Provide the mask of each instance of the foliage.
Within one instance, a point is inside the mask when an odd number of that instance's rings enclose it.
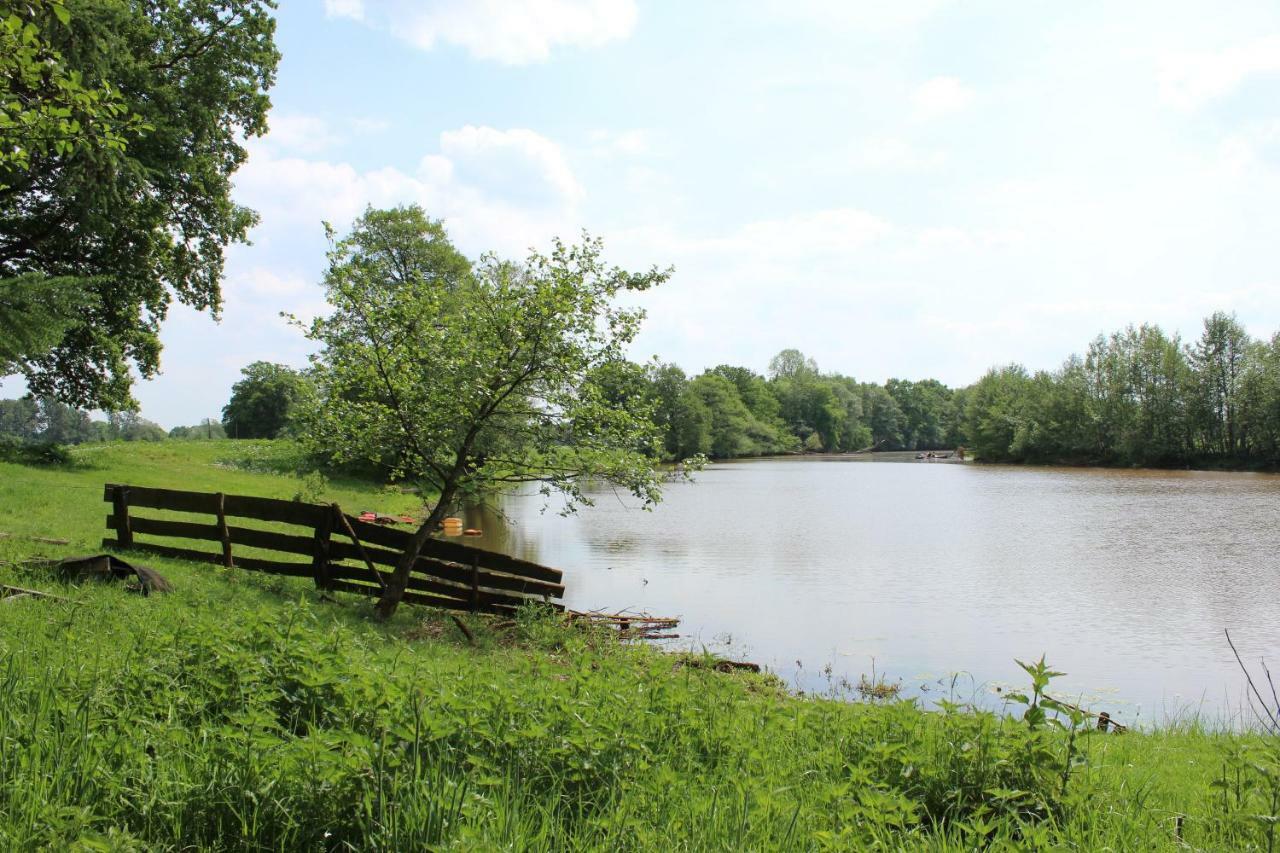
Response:
[[[168,437],[173,439],[211,440],[225,439],[227,434],[221,421],[213,418],[205,418],[198,424],[190,426],[178,426],[169,430]]]
[[[308,381],[303,374],[284,365],[258,361],[241,369],[243,378],[233,385],[231,398],[223,410],[224,434],[237,438],[276,438],[281,436],[289,426],[293,408],[308,392]]]
[[[38,442],[48,444],[78,444],[99,437],[86,412],[77,410],[48,396],[37,399],[27,398],[0,400],[0,435],[8,436],[21,441]]]
[[[71,13],[62,0],[0,0],[0,192],[7,188],[38,159],[54,155],[65,156],[86,148],[108,153],[124,151],[127,136],[146,130],[137,114],[130,115],[121,94],[107,82],[86,85],[83,73],[70,67],[53,43],[71,24]]]
[[[28,299],[0,303],[1,322],[9,328],[16,313],[34,333],[18,352],[0,356],[5,371],[21,370],[35,394],[55,396],[73,405],[117,410],[130,407],[131,370],[148,379],[159,366],[158,328],[173,300],[218,314],[224,248],[245,238],[255,215],[230,200],[231,175],[245,161],[244,139],[266,132],[267,96],[277,65],[271,0],[124,0],[108,3],[68,0],[64,3],[23,1],[9,9],[44,10],[32,21],[35,48],[47,56],[44,102],[37,96],[18,110],[23,160],[8,171],[0,203],[0,289],[41,287],[73,306],[73,310],[48,310]],[[48,147],[34,143],[35,126],[21,116],[66,96],[80,104],[67,116],[65,106],[50,106],[50,116],[84,138],[51,138]],[[106,124],[76,115],[75,109],[96,111]],[[76,88],[57,94],[60,78]],[[24,23],[18,38],[26,39],[30,28]]]
[[[663,435],[661,453],[667,460],[680,460],[698,454],[721,458],[789,453],[801,450],[840,452],[867,450],[938,449],[959,444],[958,411],[953,402],[955,392],[935,380],[916,382],[892,379],[884,386],[859,382],[848,376],[822,373],[816,362],[796,349],[783,350],[770,361],[769,380],[745,367],[722,364],[690,380],[676,365],[656,363],[647,369],[647,395],[654,407],[655,422]]]
[[[1218,312],[1205,320],[1202,336],[1190,346],[1152,325],[1132,326],[1092,341],[1084,358],[1070,357],[1058,371],[1030,374],[1018,364],[992,370],[968,391],[962,430],[976,454],[987,461],[1052,462],[1158,466],[1209,465],[1274,467],[1280,464],[1280,350],[1276,337],[1269,342],[1253,341],[1234,317]]]
[[[623,351],[637,333],[643,314],[614,304],[620,294],[645,290],[668,277],[657,270],[635,274],[604,265],[599,241],[588,239],[576,247],[556,241],[549,256],[533,252],[522,265],[485,255],[473,269],[449,242],[442,225],[416,207],[366,211],[347,236],[332,245],[325,281],[332,313],[306,326],[308,337],[323,347],[314,360],[317,395],[302,408],[301,421],[306,444],[335,463],[358,461],[383,465],[393,478],[409,480],[438,496],[396,569],[380,607],[384,616],[395,608],[418,552],[456,498],[513,483],[538,482],[545,494],[561,493],[571,505],[587,502],[581,486],[590,477],[618,483],[648,503],[658,500],[660,479],[651,462],[656,438],[645,399],[639,394],[608,400],[605,368],[623,362]]]

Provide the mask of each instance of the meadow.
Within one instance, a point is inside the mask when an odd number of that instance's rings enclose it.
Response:
[[[535,610],[508,621],[466,616],[474,644],[443,613],[405,606],[387,623],[376,623],[368,599],[322,595],[309,582],[130,554],[166,575],[176,592],[144,598],[112,585],[61,583],[41,559],[96,552],[103,533],[102,483],[111,482],[339,502],[348,510],[414,511],[415,496],[361,482],[289,476],[293,450],[285,443],[198,441],[81,446],[69,466],[0,465],[0,579],[67,598],[0,601],[0,849],[472,850],[1253,849],[1273,851],[1280,804],[1280,745],[1275,737],[1223,730],[1188,719],[1153,730],[1106,735],[1043,701],[1052,676],[1031,664],[1027,692],[998,713],[952,703],[930,712],[891,697],[865,702],[793,694],[767,675],[715,672],[653,648],[574,628]],[[1010,657],[1034,658],[1036,650],[1009,649]]]

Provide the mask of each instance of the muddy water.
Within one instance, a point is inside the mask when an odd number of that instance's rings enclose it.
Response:
[[[1025,681],[1013,660],[1041,656],[1069,675],[1057,683],[1057,693],[1097,701],[1128,721],[1159,722],[1169,714],[1196,711],[1213,717],[1240,712],[1244,684],[1222,631],[1229,628],[1247,660],[1266,655],[1280,670],[1280,475],[1024,468],[830,458],[805,458],[716,463],[689,484],[671,484],[661,507],[644,513],[626,495],[597,491],[595,507],[563,519],[537,495],[512,495],[500,501],[506,520],[480,507],[469,512],[468,524],[485,530],[479,545],[564,568],[570,605],[580,608],[631,608],[683,617],[681,644],[711,647],[763,663],[801,690],[826,690],[876,669],[926,699],[948,695],[998,704],[994,688]]]

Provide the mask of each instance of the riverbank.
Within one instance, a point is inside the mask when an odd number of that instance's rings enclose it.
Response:
[[[509,626],[471,619],[472,646],[442,614],[405,607],[390,624],[375,624],[361,599],[322,600],[310,583],[149,558],[178,588],[172,595],[140,598],[109,586],[61,586],[27,559],[95,550],[102,531],[101,483],[109,479],[288,497],[297,478],[227,467],[225,444],[97,448],[72,470],[0,465],[0,582],[55,591],[69,602],[24,600],[0,605],[0,847],[97,845],[108,850],[229,844],[268,848],[653,849],[832,849],[865,847],[1178,848],[1240,849],[1267,844],[1268,787],[1256,764],[1276,770],[1275,742],[1186,724],[1153,732],[1105,735],[1087,727],[1073,733],[959,706],[927,713],[909,703],[851,703],[791,695],[767,678],[688,667],[649,647],[628,647],[530,615]],[[409,510],[411,496],[343,482],[322,496],[355,508]],[[34,537],[68,539],[67,546],[37,541]]]

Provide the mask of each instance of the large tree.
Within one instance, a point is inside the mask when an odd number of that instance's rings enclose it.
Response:
[[[442,226],[416,207],[367,212],[331,250],[325,282],[332,313],[309,324],[308,336],[322,347],[314,361],[318,394],[303,410],[304,438],[311,448],[335,461],[385,465],[392,476],[416,482],[434,497],[424,523],[413,533],[377,607],[384,619],[397,609],[420,551],[456,499],[513,483],[538,482],[546,495],[558,491],[571,505],[588,501],[582,489],[590,477],[619,484],[647,503],[658,500],[660,480],[652,462],[659,442],[644,393],[611,397],[599,382],[637,332],[643,313],[616,305],[619,294],[649,289],[669,275],[656,269],[637,274],[604,265],[598,240],[568,247],[557,240],[549,254],[532,253],[522,265],[487,256],[472,268],[450,244]]]
[[[293,408],[306,393],[308,381],[301,373],[283,365],[258,360],[242,369],[242,379],[234,384],[229,402],[222,410],[222,424],[226,434],[235,438],[277,438],[289,424]]]
[[[27,316],[45,332],[0,354],[0,371],[23,373],[36,394],[51,394],[76,405],[116,409],[131,406],[131,370],[147,378],[159,368],[158,329],[173,299],[217,315],[225,247],[245,239],[255,214],[231,201],[231,176],[246,158],[243,140],[266,132],[267,95],[279,57],[274,44],[273,0],[66,0],[62,3],[18,3],[31,17],[18,36],[29,32],[83,92],[95,93],[109,124],[60,144],[38,145],[38,121],[19,127],[21,157],[5,156],[0,201],[0,295],[0,319]]]

